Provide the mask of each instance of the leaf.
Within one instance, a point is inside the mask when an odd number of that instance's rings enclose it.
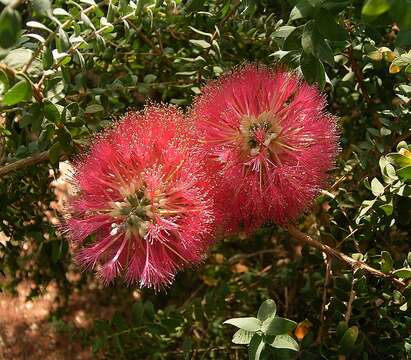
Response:
[[[291,11],[290,14],[289,20],[291,21],[311,16],[312,12],[313,14],[314,8],[305,0],[300,0],[294,7]]]
[[[153,74],[147,74],[144,78],[144,83],[153,83],[157,78],[157,76]]]
[[[277,335],[272,342],[268,344],[275,348],[294,350],[292,351],[299,351],[299,346],[296,340],[292,337],[288,335]]]
[[[50,0],[33,0],[33,2],[32,2],[34,10],[38,13],[42,15],[46,15],[49,10],[50,12],[51,8],[51,4]]]
[[[268,319],[271,318],[275,317],[276,313],[276,304],[273,299],[269,299],[265,301],[264,301],[259,308],[257,315],[258,319],[263,322]]]
[[[8,106],[17,104],[18,103],[27,100],[31,97],[32,91],[31,86],[26,79],[22,80],[17,83],[6,92],[3,99],[3,104]]]
[[[336,332],[336,336],[337,340],[338,340],[342,339],[342,337],[348,328],[348,325],[346,321],[340,321],[337,326]]]
[[[6,74],[3,70],[0,70],[0,95],[7,91],[9,88],[9,82],[8,78]]]
[[[381,183],[377,178],[373,178],[371,182],[371,189],[374,196],[379,196],[383,194],[384,192],[384,187]]]
[[[259,360],[262,352],[265,346],[263,339],[260,335],[256,334],[255,333],[251,340],[249,346],[249,360]]]
[[[406,181],[411,180],[411,166],[407,166],[400,169],[396,172],[398,176],[401,180]]]
[[[353,349],[358,336],[358,327],[356,326],[352,326],[346,330],[339,344],[339,348],[341,353],[348,355],[352,352]]]
[[[94,353],[98,351],[103,348],[106,344],[107,343],[107,339],[104,335],[104,337],[97,337],[93,343],[92,348],[92,350]]]
[[[17,48],[19,49],[14,49],[8,52],[7,56],[3,59],[3,62],[7,64],[10,67],[14,69],[19,69],[23,67],[29,60],[31,57],[33,53],[31,50],[23,48]]]
[[[301,39],[302,48],[306,54],[310,54],[314,56],[318,59],[320,59],[332,65],[334,62],[334,57],[333,52],[329,45],[319,33],[316,29],[313,21],[308,21],[304,27]]]
[[[223,324],[229,324],[237,327],[241,329],[253,332],[257,331],[261,329],[261,321],[258,319],[254,317],[245,317],[243,318],[233,318],[225,321]]]
[[[92,105],[88,105],[85,110],[85,113],[91,114],[96,113],[102,111],[104,111],[104,107],[102,105],[98,104],[90,104]]]
[[[60,143],[57,142],[52,145],[49,150],[49,157],[51,164],[55,165],[58,163],[61,152],[61,147]]]
[[[211,44],[204,40],[199,40],[191,39],[188,41],[198,47],[200,47],[204,49],[211,47]]]
[[[390,74],[394,74],[399,72],[401,71],[401,67],[398,66],[392,63],[391,64],[389,68],[389,72]]]
[[[191,26],[188,26],[191,30],[201,35],[205,36],[210,37],[211,40],[213,38],[213,34],[202,31],[195,28]]]
[[[61,8],[56,8],[54,9],[53,10],[53,15],[56,16],[71,16],[67,11]]]
[[[141,301],[136,301],[138,302],[134,303],[132,307],[133,321],[137,323],[143,320],[144,310],[143,302]]]
[[[362,15],[369,16],[378,16],[382,14],[390,9],[391,5],[389,0],[367,0],[362,9]]]
[[[58,38],[57,47],[59,52],[62,53],[68,50],[71,46],[69,38],[67,34],[61,26],[58,31]]]
[[[335,20],[335,16],[329,11],[325,9],[321,8],[316,11],[315,18],[315,23],[318,30],[321,35],[325,38],[329,39],[333,41],[344,41],[347,37],[347,32],[344,28],[337,24]]]
[[[46,42],[45,41],[45,38],[40,35],[33,33],[29,33],[27,34],[27,33],[23,35],[23,36],[35,39],[42,43]]]
[[[51,68],[53,64],[53,59],[52,52],[50,46],[47,46],[44,51],[42,57],[43,70],[47,70]]]
[[[51,30],[47,27],[41,23],[36,21],[28,21],[26,24],[27,27],[30,27],[38,29],[48,31],[46,32],[51,32]]]
[[[381,270],[385,273],[389,273],[393,268],[393,260],[390,253],[386,251],[382,251],[381,254]]]
[[[44,103],[44,107],[43,109],[45,117],[49,120],[54,123],[58,123],[60,120],[60,113],[56,106],[52,102],[48,101],[45,101]]]
[[[410,166],[411,164],[411,157],[406,156],[398,153],[391,153],[386,155],[387,160],[395,165],[395,166],[400,167]]]
[[[406,279],[410,279],[411,277],[411,268],[401,268],[403,269],[398,269],[392,272],[393,275],[399,278]]]
[[[9,48],[15,44],[19,38],[21,30],[21,18],[19,12],[15,10],[10,7],[5,7],[0,15],[0,47],[5,48]]]
[[[308,83],[312,84],[313,83],[318,83],[318,86],[322,89],[325,85],[326,80],[324,67],[321,61],[314,57],[313,55],[303,52],[300,62],[301,69],[304,76]]]
[[[292,331],[296,327],[297,323],[291,320],[284,318],[279,317],[275,317],[271,319],[270,319],[263,324],[262,330],[265,335],[278,335],[287,334],[287,333]]]
[[[280,27],[274,32],[273,32],[271,36],[275,38],[286,38],[297,28],[294,26],[285,25]]]
[[[249,344],[255,332],[248,331],[243,329],[239,329],[233,336],[232,341],[235,344]]]
[[[89,17],[83,12],[82,11],[80,16],[82,21],[85,26],[93,30],[94,32],[95,30],[95,28]]]

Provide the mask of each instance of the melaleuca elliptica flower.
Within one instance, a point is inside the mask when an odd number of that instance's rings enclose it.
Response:
[[[272,70],[255,65],[248,65],[227,75],[205,87],[193,106],[192,115],[200,132],[205,152],[215,159],[209,174],[219,172],[220,187],[215,197],[221,212],[225,214],[226,222],[225,226],[234,229],[242,226],[246,229],[252,229],[267,221],[274,221],[280,224],[285,224],[300,214],[312,201],[327,179],[327,172],[333,165],[338,149],[338,138],[336,128],[336,118],[325,111],[326,101],[316,88],[307,84],[297,74],[278,70]]]
[[[202,156],[197,150],[193,128],[178,110],[172,107],[160,107],[150,106],[143,113],[130,112],[115,127],[96,139],[90,150],[74,167],[73,182],[78,191],[68,201],[65,229],[78,251],[76,258],[83,267],[96,269],[105,284],[123,274],[129,283],[137,282],[142,286],[158,288],[171,282],[177,270],[187,265],[200,262],[210,242],[214,218],[212,203],[208,195],[209,184],[202,172]]]

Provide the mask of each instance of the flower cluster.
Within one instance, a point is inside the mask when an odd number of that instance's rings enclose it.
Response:
[[[203,151],[214,160],[213,166],[218,168],[219,180],[219,188],[214,197],[219,208],[224,209],[224,226],[233,230],[241,228],[252,230],[269,220],[284,225],[296,218],[312,201],[327,179],[327,172],[332,166],[338,150],[338,139],[336,127],[336,118],[325,111],[326,101],[317,89],[301,80],[296,74],[279,70],[270,70],[265,67],[248,65],[209,84],[195,102],[191,115],[201,132]]]
[[[171,282],[178,269],[200,262],[212,241],[217,226],[225,232],[236,231],[240,229],[253,230],[265,222],[273,221],[283,226],[304,211],[327,180],[327,172],[332,166],[338,150],[336,124],[336,119],[325,111],[326,102],[317,89],[305,83],[294,73],[248,65],[206,86],[187,117],[174,107],[164,106],[149,106],[142,112],[130,112],[115,126],[96,139],[87,154],[74,164],[73,182],[77,191],[68,201],[64,229],[77,250],[76,258],[83,267],[95,269],[105,284],[122,274],[128,282],[158,289]]]
[[[200,262],[211,240],[214,221],[213,203],[208,194],[211,184],[204,175],[202,168],[202,156],[195,145],[192,127],[179,111],[171,107],[149,107],[142,113],[130,112],[113,128],[96,141],[88,154],[75,164],[73,180],[78,192],[68,201],[67,212],[69,216],[65,223],[65,227],[71,240],[78,248],[77,261],[86,268],[96,268],[104,283],[109,283],[122,272],[129,283],[137,282],[142,286],[158,288],[171,282],[176,271],[186,265]]]

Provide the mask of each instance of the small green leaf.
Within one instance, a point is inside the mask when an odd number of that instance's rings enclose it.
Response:
[[[157,78],[158,77],[154,74],[147,74],[144,78],[144,83],[153,83]]]
[[[92,350],[94,353],[98,351],[103,348],[106,344],[107,343],[107,339],[104,335],[104,337],[97,337],[94,341],[92,346]]]
[[[20,69],[28,62],[31,57],[33,53],[32,50],[25,48],[18,48],[12,50],[8,52],[7,56],[2,60],[5,63],[10,67],[14,69]]]
[[[335,22],[335,16],[329,11],[325,9],[321,8],[316,11],[315,16],[315,20],[316,26],[319,32],[323,37],[333,41],[344,41],[347,37],[347,31],[342,27]]]
[[[348,329],[345,332],[341,340],[339,345],[340,349],[340,352],[346,355],[349,355],[352,351],[353,349],[358,336],[358,328],[357,326],[353,326]]]
[[[381,183],[377,178],[373,178],[371,182],[371,188],[372,192],[375,196],[379,196],[383,194],[384,192],[384,187]]]
[[[3,99],[3,104],[8,106],[17,104],[17,103],[30,99],[32,92],[31,86],[28,82],[26,79],[22,80],[17,83],[6,92]]]
[[[191,39],[188,41],[198,47],[200,47],[204,49],[211,47],[211,44],[204,40],[199,40]]]
[[[314,10],[314,8],[310,5],[308,1],[304,0],[300,0],[294,7],[291,11],[290,14],[289,20],[291,21],[311,16]]]
[[[48,31],[46,32],[51,32],[51,30],[47,27],[41,23],[36,21],[28,21],[26,24],[26,26],[38,29]]]
[[[57,129],[57,138],[60,143],[62,148],[66,153],[70,153],[73,151],[72,144],[72,138],[71,134],[67,128],[66,127],[62,127]]]
[[[296,340],[292,337],[288,335],[277,335],[272,342],[269,343],[272,347],[282,349],[288,349],[296,351],[299,351],[299,346]]]
[[[286,334],[291,331],[296,327],[297,323],[291,320],[284,318],[279,317],[275,317],[273,318],[268,320],[263,324],[262,331],[263,331],[265,335],[277,335]]]
[[[67,34],[62,27],[60,27],[58,33],[58,41],[57,43],[59,52],[62,53],[68,50],[71,46],[71,44],[69,38]]]
[[[91,114],[99,112],[104,111],[104,107],[102,105],[98,104],[90,104],[92,105],[88,105],[85,110],[85,113]]]
[[[390,9],[391,5],[389,0],[367,0],[362,9],[362,14],[366,16],[378,16],[382,14]]]
[[[396,172],[398,176],[401,180],[406,181],[411,180],[411,166],[407,166],[400,169]]]
[[[262,352],[264,350],[265,344],[263,340],[262,336],[259,335],[255,333],[251,340],[249,346],[249,360],[259,360]]]
[[[57,142],[52,145],[49,150],[49,156],[50,162],[54,165],[56,165],[58,163],[61,152],[61,147],[60,143]]]
[[[411,277],[411,268],[401,268],[403,269],[398,269],[392,272],[393,275],[399,278],[406,279],[410,279]]]
[[[45,117],[49,120],[54,123],[58,123],[60,120],[60,113],[56,106],[56,105],[49,101],[45,101],[44,103],[44,107],[43,109]]]
[[[7,6],[3,10],[0,15],[0,47],[7,48],[11,47],[16,43],[19,38],[21,30],[21,18],[19,12]]]
[[[325,85],[326,80],[325,71],[324,67],[321,61],[314,57],[313,55],[303,52],[300,63],[301,69],[304,76],[308,83],[312,84],[313,83],[318,83],[318,86],[322,89]]]
[[[93,24],[88,16],[83,12],[82,11],[80,16],[82,21],[85,26],[93,30],[94,31],[96,30]]]
[[[257,331],[261,329],[261,321],[258,319],[254,317],[245,317],[243,318],[233,318],[225,321],[223,324],[229,324],[237,327],[241,329],[253,332]]]
[[[6,92],[9,88],[9,81],[6,73],[2,70],[0,70],[0,95]]]
[[[280,27],[274,32],[273,32],[271,36],[274,38],[281,38],[285,39],[297,28],[294,26],[285,25]]]
[[[389,273],[393,268],[393,260],[390,253],[386,251],[382,251],[381,254],[381,270],[385,273]]]
[[[51,4],[50,0],[33,0],[33,2],[32,2],[34,10],[38,13],[42,15],[46,15],[49,10],[50,12],[51,8]]]
[[[57,8],[53,9],[53,15],[56,16],[70,16],[70,14],[65,10],[61,8]]]
[[[346,321],[340,321],[338,324],[336,331],[336,334],[337,340],[340,340],[348,328],[348,325]]]
[[[43,70],[47,70],[51,68],[53,64],[53,59],[52,52],[50,46],[47,46],[44,51],[42,57]]]
[[[133,304],[132,309],[133,320],[134,322],[138,322],[142,321],[144,313],[144,309],[143,302],[141,301],[137,301],[137,302]]]
[[[257,316],[258,319],[263,322],[268,319],[271,318],[275,317],[276,313],[276,305],[274,301],[275,300],[269,299],[262,303],[258,311]]]
[[[249,344],[255,332],[248,331],[246,330],[240,329],[233,335],[232,342],[235,344]]]

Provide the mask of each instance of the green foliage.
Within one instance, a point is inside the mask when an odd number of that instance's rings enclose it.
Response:
[[[4,277],[1,284],[2,291],[15,291],[20,283],[29,280],[32,284],[30,297],[40,295],[51,281],[59,287],[59,310],[56,314],[59,331],[68,333],[98,358],[175,359],[226,359],[267,358],[336,359],[340,356],[355,359],[406,359],[411,353],[409,305],[411,301],[410,194],[410,88],[411,8],[409,0],[384,1],[376,0],[223,1],[85,0],[78,2],[37,0],[32,2],[2,1],[0,11],[0,270]],[[65,237],[53,226],[55,192],[51,184],[59,174],[59,161],[74,158],[88,143],[91,136],[131,107],[140,108],[148,101],[163,101],[188,107],[206,80],[215,78],[246,60],[270,64],[277,62],[286,68],[302,73],[306,80],[324,89],[332,111],[340,120],[342,150],[332,175],[334,180],[301,221],[301,229],[335,249],[385,274],[376,276],[360,267],[352,269],[314,249],[296,244],[287,232],[270,224],[254,234],[223,239],[214,245],[204,265],[179,275],[167,293],[137,292],[121,284],[102,290],[89,274],[68,275],[76,272]],[[79,331],[73,321],[64,323],[64,314],[70,310],[66,304],[78,294],[89,295],[96,286],[102,295],[96,301],[107,308],[115,307],[115,314],[93,316],[91,327]],[[221,325],[229,317],[228,323],[238,327],[234,335],[229,327]],[[262,301],[256,318],[243,318],[255,311]],[[22,164],[9,171],[11,164]]]
[[[257,318],[251,317],[237,318],[233,318],[225,321],[224,324],[229,324],[239,328],[233,337],[232,342],[235,344],[244,344],[249,345],[249,359],[256,360],[267,358],[275,359],[278,358],[284,359],[291,355],[287,350],[299,351],[299,345],[289,333],[293,331],[297,325],[294,321],[276,316],[276,311],[277,307],[274,301],[270,299],[262,303],[258,311]],[[270,347],[276,349],[272,351]],[[287,349],[285,351],[277,349]]]

